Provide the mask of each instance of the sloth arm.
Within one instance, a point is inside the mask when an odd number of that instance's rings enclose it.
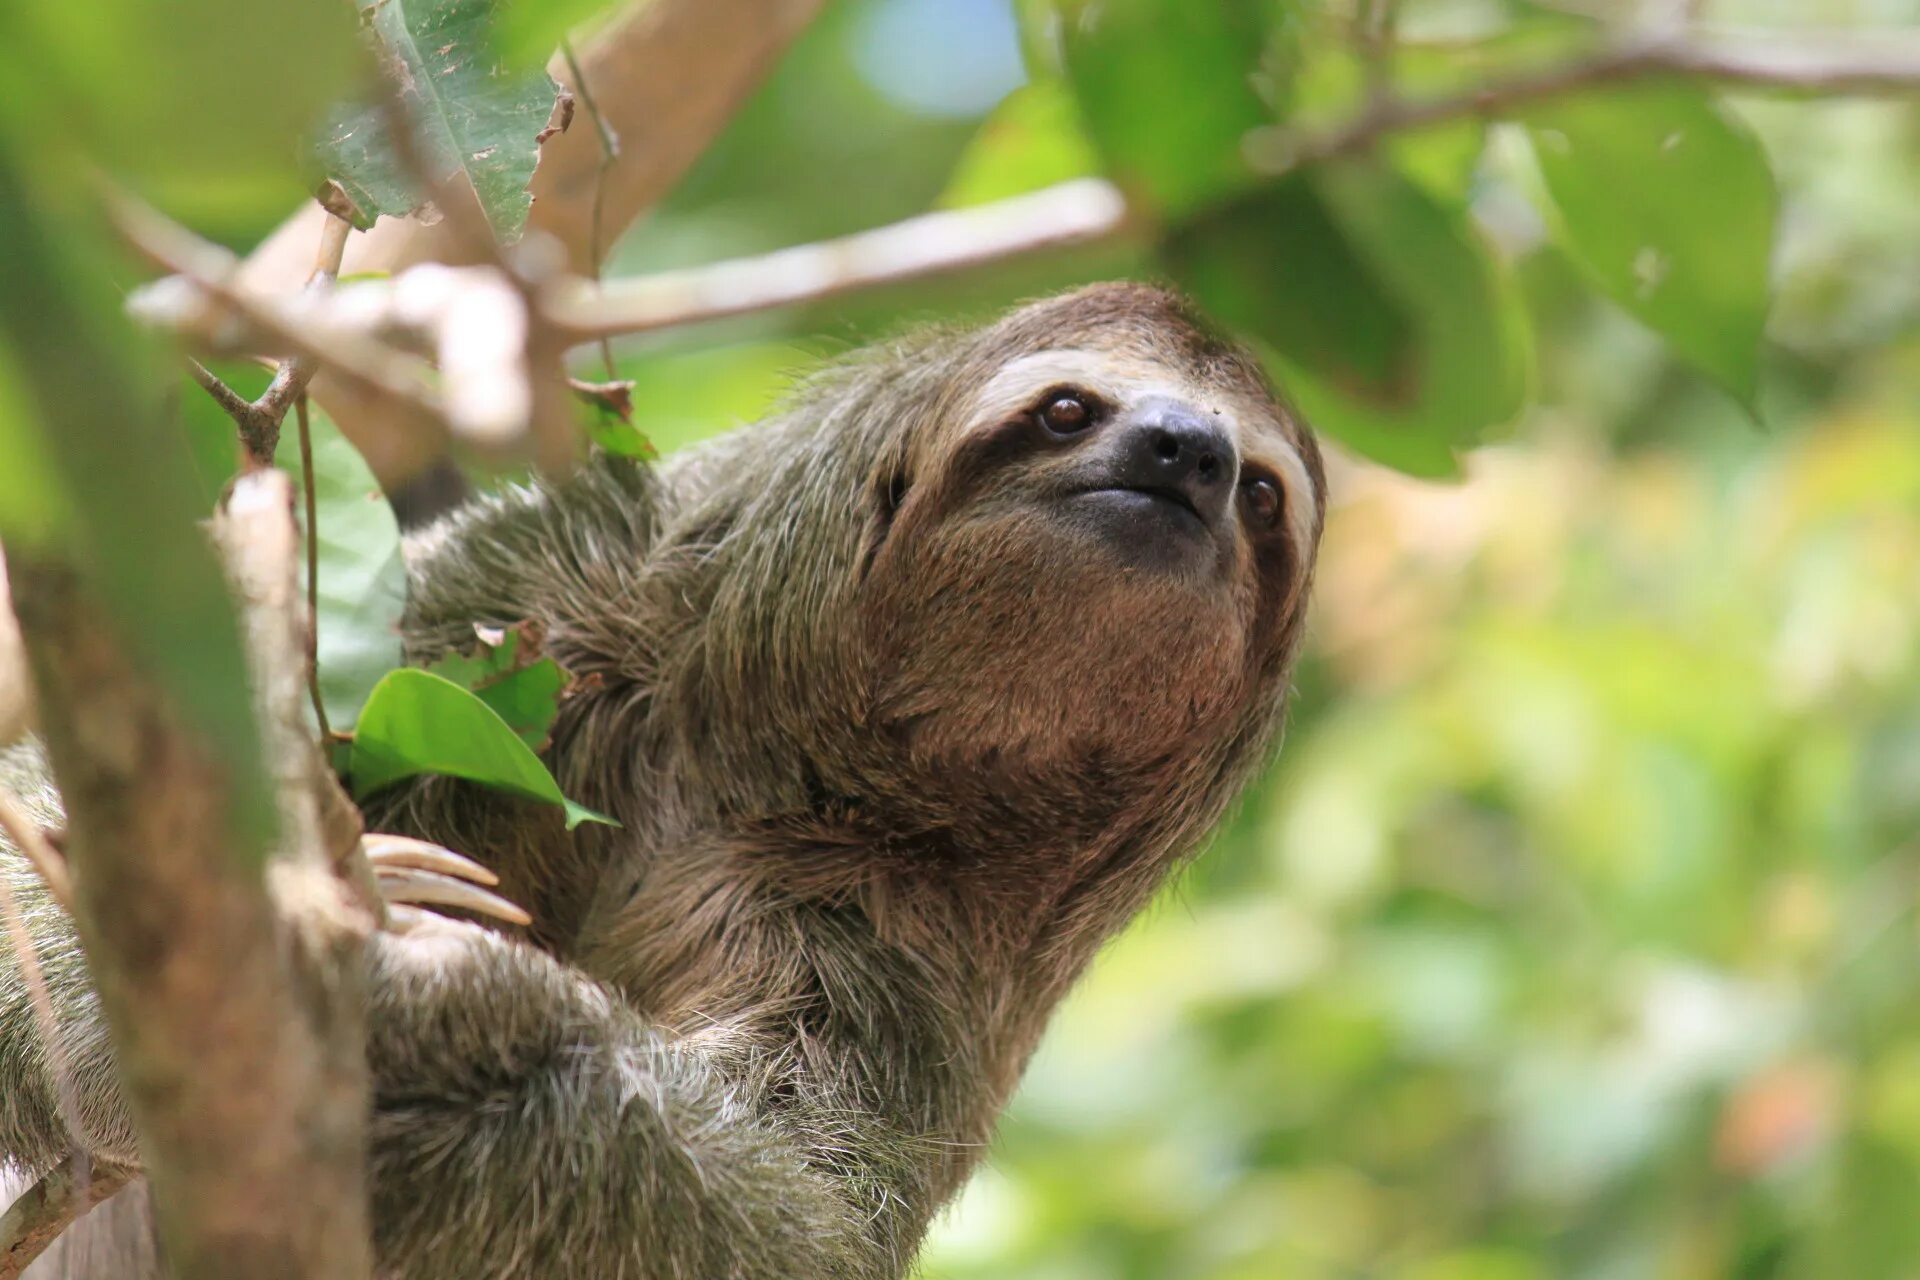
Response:
[[[373,960],[370,1016],[375,1102],[371,1136],[376,1242],[383,1266],[411,1280],[592,1275],[598,1277],[864,1277],[881,1274],[860,1225],[830,1177],[807,1165],[775,1126],[747,1101],[754,1095],[709,1054],[651,1028],[607,990],[535,949],[450,921],[380,943]]]
[[[369,1052],[374,1098],[369,1137],[376,1244],[383,1276],[407,1280],[538,1280],[585,1275],[621,1280],[692,1276],[862,1278],[884,1273],[858,1221],[830,1177],[807,1165],[714,1053],[662,1035],[588,978],[536,950],[470,926],[436,919],[404,935],[378,934],[369,947]],[[0,1162],[37,1173],[60,1161],[76,1142],[101,1159],[137,1164],[138,1155],[104,1027],[71,921],[47,896],[20,856],[0,847],[0,871],[20,904],[58,1021],[61,1053],[84,1131],[73,1135],[61,1115],[50,1055],[13,947],[0,947]]]

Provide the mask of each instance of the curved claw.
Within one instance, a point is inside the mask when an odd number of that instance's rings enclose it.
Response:
[[[362,849],[377,871],[386,868],[410,868],[434,872],[488,887],[499,884],[497,875],[473,860],[440,846],[400,835],[368,832],[362,839]]]
[[[379,889],[388,903],[397,906],[408,903],[455,907],[522,926],[532,923],[532,917],[517,905],[464,879],[414,867],[375,863],[375,872]]]

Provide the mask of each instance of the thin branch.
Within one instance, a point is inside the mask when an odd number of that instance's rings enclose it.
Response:
[[[116,1192],[129,1175],[109,1168],[97,1168],[89,1153],[77,1148],[66,1162],[48,1173],[0,1215],[0,1280],[14,1280],[73,1221]],[[0,874],[0,915],[27,990],[40,1043],[44,1046],[59,1113],[70,1134],[84,1133],[82,1108],[59,1023],[36,947],[10,883]],[[74,907],[65,863],[33,819],[21,810],[10,795],[0,790],[0,829],[28,859],[57,903],[69,913]]]
[[[311,355],[294,355],[282,361],[265,391],[256,401],[248,402],[198,361],[188,359],[189,371],[196,382],[210,394],[235,423],[249,462],[255,466],[271,465],[277,448],[281,425],[293,401],[303,395],[319,364]],[[336,281],[351,227],[346,221],[329,213],[323,225],[315,266],[308,282],[308,290],[328,288]]]
[[[318,540],[317,505],[308,398],[303,394],[296,400],[296,414],[303,483],[307,608],[305,662],[308,691],[322,740],[326,741],[332,736],[319,681],[317,652],[319,619],[318,614]]]
[[[37,822],[24,812],[12,796],[0,787],[0,830],[33,867],[56,902],[70,913],[73,909],[72,887],[65,859],[53,845]]]
[[[530,230],[550,234],[565,248],[568,270],[587,275],[619,234],[665,194],[707,149],[781,55],[825,6],[825,0],[641,0],[629,4],[578,49],[579,77],[557,56],[548,69],[577,93],[590,81],[603,122],[624,142],[617,163],[607,167],[601,138],[578,128],[545,142],[533,180]],[[351,440],[390,493],[445,460],[446,440],[389,432],[356,388],[323,372],[312,387],[316,401]],[[383,219],[371,231],[355,237],[347,259],[349,271],[399,272],[416,263],[448,259],[453,228],[412,219]],[[260,295],[288,291],[302,268],[319,209],[302,209],[248,258],[244,279]]]
[[[423,383],[424,363],[357,332],[315,323],[325,313],[308,299],[264,296],[238,281],[238,263],[231,255],[128,196],[116,193],[109,203],[114,220],[127,240],[148,258],[177,276],[137,292],[131,305],[139,314],[177,329],[217,331],[234,316],[280,351],[315,362],[352,386],[363,398],[412,425],[444,433],[447,425],[439,403]],[[203,314],[205,298],[210,298],[231,316]]]
[[[1370,102],[1377,103],[1389,98],[1392,87],[1393,57],[1397,39],[1398,0],[1362,0],[1357,32],[1365,66],[1368,96]]]
[[[572,77],[576,92],[592,123],[601,147],[602,159],[595,178],[590,214],[589,255],[591,279],[601,280],[605,255],[604,236],[604,208],[608,173],[620,156],[619,138],[601,113],[584,73],[580,66],[570,38],[562,38],[560,52]],[[605,379],[610,382],[617,379],[617,368],[609,336],[603,335],[598,342]]]
[[[596,284],[577,280],[558,290],[548,305],[548,313],[573,342],[586,343],[607,335],[644,332],[821,299],[871,287],[957,271],[1021,255],[1056,250],[1117,236],[1127,228],[1126,202],[1115,187],[1100,179],[1076,179],[1035,192],[969,208],[928,214],[842,238],[685,270]]]
[[[302,398],[318,367],[316,359],[308,355],[295,355],[282,363],[268,387],[253,405],[254,412],[272,420],[274,438],[266,451],[269,462],[279,429],[292,403]],[[323,226],[314,269],[307,283],[308,291],[329,289],[337,280],[352,227],[347,221],[329,213]]]
[[[241,428],[244,437],[247,421],[254,412],[254,406],[196,359],[188,357],[186,363],[191,376]]]
[[[78,1153],[42,1177],[0,1215],[0,1280],[17,1280],[29,1265],[71,1224],[118,1192],[134,1177],[130,1171],[90,1160],[84,1153]]]
[[[1842,96],[1906,96],[1920,94],[1920,47],[1909,41],[1840,42],[1828,43],[1638,36],[1550,67],[1497,80],[1454,94],[1420,100],[1380,99],[1352,120],[1320,133],[1302,133],[1286,128],[1261,129],[1248,137],[1244,152],[1255,169],[1272,175],[1365,150],[1388,136],[1428,128],[1462,119],[1498,119],[1535,103],[1602,86],[1652,78],[1692,78],[1773,93]]]

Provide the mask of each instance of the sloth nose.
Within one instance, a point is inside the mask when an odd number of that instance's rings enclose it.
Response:
[[[1161,398],[1142,405],[1123,427],[1118,460],[1128,486],[1167,493],[1187,503],[1210,526],[1218,522],[1227,507],[1237,470],[1237,455],[1231,438],[1217,418],[1183,402]]]

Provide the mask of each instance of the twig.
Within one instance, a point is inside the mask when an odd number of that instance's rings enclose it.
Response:
[[[89,1153],[76,1149],[70,1159],[43,1177],[0,1215],[0,1280],[13,1280],[73,1221],[118,1190],[127,1178],[106,1169],[96,1170]],[[84,1133],[82,1109],[57,1016],[34,942],[6,876],[0,873],[0,913],[29,998],[61,1119],[72,1135]],[[72,912],[72,894],[65,864],[34,820],[21,811],[11,796],[0,789],[0,828],[36,869],[51,896],[65,911]]]
[[[1420,100],[1378,99],[1354,119],[1321,133],[1302,133],[1286,128],[1264,129],[1249,135],[1244,147],[1248,161],[1259,171],[1273,175],[1364,150],[1386,137],[1469,118],[1500,118],[1530,104],[1605,85],[1650,78],[1693,78],[1769,92],[1842,96],[1902,96],[1920,93],[1920,49],[1911,42],[1835,43],[1824,46],[1803,42],[1638,36],[1544,69],[1516,75],[1451,95]]]
[[[603,283],[572,281],[548,303],[549,314],[574,342],[590,342],[607,335],[642,332],[821,299],[865,288],[960,270],[1024,254],[1060,249],[1115,236],[1127,228],[1126,202],[1115,187],[1101,179],[1075,179],[1036,192],[970,208],[928,214],[843,238],[695,268]]]
[[[65,859],[53,846],[37,823],[24,813],[12,796],[0,788],[0,833],[4,833],[33,867],[56,902],[70,913],[73,908],[72,887]]]
[[[84,1153],[76,1152],[69,1160],[47,1173],[0,1214],[0,1280],[17,1280],[29,1265],[71,1224],[114,1195],[134,1177],[131,1171],[90,1160]]]
[[[1388,98],[1392,88],[1393,54],[1397,36],[1398,0],[1362,0],[1357,32],[1364,60],[1369,101],[1376,104]]]
[[[322,741],[332,736],[319,681],[317,652],[319,620],[318,611],[318,539],[317,506],[308,397],[303,393],[296,401],[296,416],[302,468],[305,526],[307,624],[305,661],[308,690]]]
[[[596,173],[590,213],[589,249],[590,275],[596,282],[601,279],[605,253],[604,242],[604,207],[608,172],[620,157],[619,137],[602,115],[580,66],[570,38],[562,38],[560,51],[572,76],[574,87],[593,124],[602,152],[601,164]],[[617,368],[609,335],[602,335],[598,343],[606,381],[617,380]]]
[[[295,355],[283,360],[262,396],[250,403],[197,361],[188,358],[189,370],[193,377],[234,420],[251,466],[271,465],[278,443],[280,427],[292,402],[303,395],[319,364],[310,355]],[[315,266],[307,284],[309,289],[330,287],[337,278],[351,226],[330,212],[324,222]]]
[[[530,230],[552,234],[565,249],[568,270],[585,275],[592,269],[593,227],[600,227],[599,253],[674,185],[709,146],[788,46],[825,6],[825,0],[648,0],[628,5],[578,49],[581,77],[574,78],[562,57],[549,65],[558,80],[591,83],[604,122],[624,143],[617,163],[604,169],[605,151],[597,134],[572,129],[545,142],[533,179]],[[316,401],[360,451],[389,493],[445,461],[445,441],[404,434],[392,439],[355,389],[323,372],[313,387]],[[349,270],[396,272],[419,262],[447,259],[452,228],[411,219],[384,219],[369,232],[356,237],[348,261]],[[302,267],[317,208],[298,213],[247,260],[246,281],[260,295],[287,291]]]
[[[248,421],[254,413],[254,406],[196,359],[188,356],[186,362],[191,376],[241,428],[244,442]]]
[[[309,305],[303,309],[296,300],[264,296],[237,281],[237,261],[224,250],[196,236],[147,205],[118,192],[110,200],[110,210],[123,235],[140,252],[240,318],[246,325],[292,356],[307,358],[344,379],[368,400],[381,404],[413,423],[444,432],[446,423],[439,405],[417,375],[423,363],[358,333],[314,323],[322,312]]]

